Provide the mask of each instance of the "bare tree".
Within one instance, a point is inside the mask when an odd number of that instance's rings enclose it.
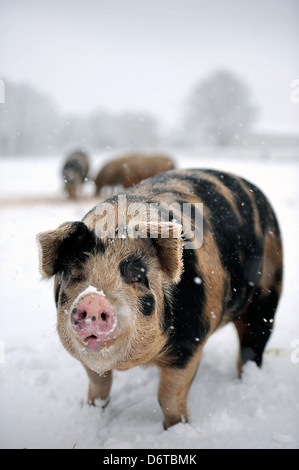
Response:
[[[251,103],[250,93],[247,87],[239,78],[229,71],[223,70],[219,70],[197,85],[191,94],[189,99],[185,124],[185,129],[192,136],[194,141],[206,143],[218,146],[224,146],[231,145],[245,138],[256,115],[256,109]]]

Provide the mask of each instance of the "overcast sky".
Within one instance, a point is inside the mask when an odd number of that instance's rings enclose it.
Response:
[[[18,82],[25,81],[50,94],[61,110],[87,112],[96,107],[101,107],[118,112],[128,109],[152,113],[169,125],[176,124],[182,119],[185,103],[193,86],[215,70],[224,67],[238,74],[247,84],[252,91],[253,102],[260,108],[259,129],[281,131],[299,131],[299,105],[290,101],[291,81],[299,77],[299,0],[50,0],[0,0],[0,78],[11,79]]]

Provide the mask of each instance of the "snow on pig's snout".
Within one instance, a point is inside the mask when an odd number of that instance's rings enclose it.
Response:
[[[71,314],[71,320],[72,326],[79,338],[92,350],[96,350],[102,347],[110,345],[110,343],[114,342],[114,338],[109,337],[116,325],[116,314],[110,302],[103,296],[97,293],[93,293],[86,295],[73,304]]]

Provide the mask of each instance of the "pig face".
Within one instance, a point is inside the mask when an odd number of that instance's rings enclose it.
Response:
[[[181,248],[182,240],[175,238],[167,238],[162,238],[163,223],[159,224],[157,239],[143,238],[124,238],[102,239],[97,236],[94,229],[81,222],[71,222],[62,225],[56,230],[42,233],[38,235],[41,257],[41,273],[45,279],[55,275],[54,291],[57,309],[57,328],[59,336],[65,348],[85,365],[96,372],[102,374],[114,368],[123,369],[157,360],[165,351],[167,340],[166,320],[164,314],[164,292],[177,282],[182,271]],[[149,230],[147,225],[144,230]]]

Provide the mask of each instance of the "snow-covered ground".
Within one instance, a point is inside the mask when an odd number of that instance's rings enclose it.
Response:
[[[238,347],[236,334],[231,324],[216,333],[208,342],[189,396],[190,423],[177,425],[165,432],[162,427],[162,414],[157,400],[158,372],[155,368],[136,368],[123,372],[115,372],[110,405],[105,409],[89,407],[86,403],[88,382],[86,374],[80,363],[71,357],[60,344],[55,328],[56,321],[52,282],[41,282],[38,270],[38,258],[35,236],[38,232],[56,227],[65,220],[80,220],[90,207],[90,203],[51,203],[21,204],[23,196],[57,196],[61,190],[59,171],[61,163],[57,158],[15,158],[0,159],[0,397],[0,448],[53,448],[128,449],[275,448],[299,448],[299,314],[298,310],[299,278],[298,242],[299,238],[299,160],[285,160],[282,149],[281,157],[274,160],[245,159],[242,155],[217,156],[183,152],[177,160],[181,167],[211,167],[239,173],[262,188],[274,205],[282,228],[285,253],[285,277],[283,295],[277,314],[274,332],[268,344],[261,371],[252,362],[246,366],[242,381],[237,378],[235,363]],[[20,204],[3,203],[3,198],[19,197]]]

